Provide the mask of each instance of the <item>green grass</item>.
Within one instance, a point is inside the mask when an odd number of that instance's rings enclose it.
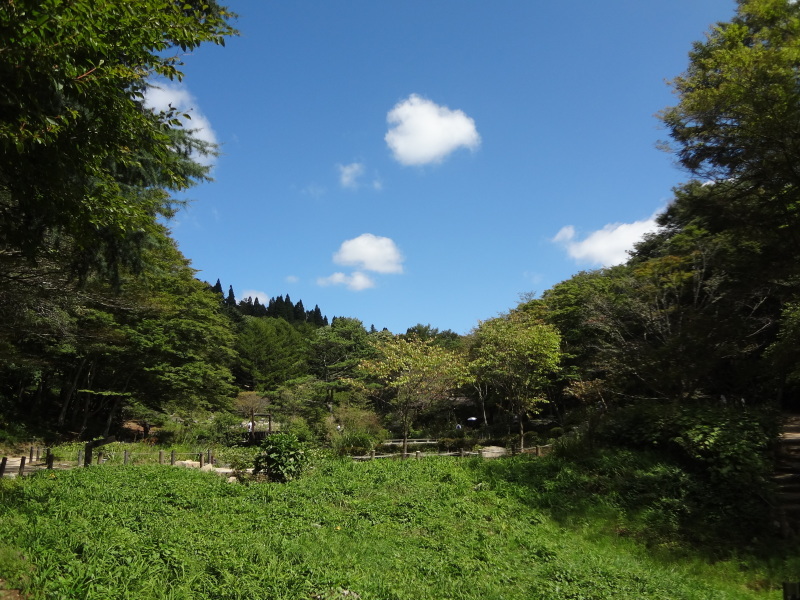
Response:
[[[165,466],[104,466],[41,474],[0,484],[0,576],[36,598],[137,599],[286,599],[349,598],[392,600],[499,599],[587,599],[762,599],[779,597],[779,593],[756,590],[759,573],[741,570],[741,563],[710,564],[698,559],[681,562],[658,559],[634,540],[595,534],[590,528],[564,527],[530,502],[529,482],[500,481],[497,468],[489,475],[486,461],[430,458],[419,461],[380,461],[357,463],[345,460],[323,460],[304,478],[287,484],[230,484],[216,475]]]

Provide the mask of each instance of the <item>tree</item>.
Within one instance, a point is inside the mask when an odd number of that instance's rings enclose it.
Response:
[[[317,329],[309,342],[308,357],[309,373],[322,382],[326,390],[326,401],[333,410],[335,392],[347,389],[349,380],[355,377],[356,368],[360,361],[371,356],[373,349],[369,342],[367,332],[359,319],[338,317],[334,319],[331,325]]]
[[[710,31],[705,42],[695,42],[687,71],[671,82],[679,98],[678,104],[663,111],[661,117],[669,130],[679,162],[696,176],[733,184],[737,192],[752,199],[750,221],[755,228],[779,227],[784,235],[784,246],[791,245],[793,255],[800,251],[800,188],[800,169],[797,158],[800,151],[800,4],[783,0],[740,0],[736,16],[729,23],[720,23]]]
[[[237,371],[239,384],[263,392],[276,390],[280,385],[305,373],[304,356],[304,338],[294,327],[283,319],[269,318],[245,317],[240,326],[236,338],[236,348],[239,359]]]
[[[430,340],[422,340],[413,336],[409,337],[394,336],[390,338],[377,338],[375,345],[377,357],[373,359],[362,361],[359,366],[361,370],[378,381],[392,392],[387,400],[400,424],[403,438],[403,454],[407,454],[409,433],[418,416],[450,396],[452,390],[462,383],[467,375],[466,367],[460,355],[436,345]]]
[[[209,149],[192,137],[172,132],[179,124],[173,111],[155,113],[144,106],[143,93],[153,78],[181,79],[181,53],[207,42],[221,44],[233,31],[228,21],[233,15],[214,1],[145,0],[133,3],[45,0],[17,0],[5,3],[0,15],[0,151],[4,158],[0,167],[0,243],[3,259],[16,256],[36,259],[55,234],[69,236],[75,253],[103,259],[106,264],[122,258],[135,265],[135,254],[119,254],[120,244],[137,244],[159,215],[171,216],[174,204],[169,192],[182,190],[206,175],[202,169],[186,170],[184,159],[192,149]],[[158,170],[157,184],[149,184],[145,173],[150,166]]]
[[[475,340],[470,358],[469,369],[473,380],[484,383],[498,394],[502,406],[518,421],[520,449],[524,449],[524,424],[529,415],[538,411],[538,406],[544,402],[547,387],[559,371],[562,354],[560,349],[561,339],[555,328],[529,316],[522,312],[518,312],[482,322],[474,333]]]

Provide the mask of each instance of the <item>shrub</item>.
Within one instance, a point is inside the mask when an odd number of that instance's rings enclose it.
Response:
[[[376,440],[367,433],[351,432],[344,432],[333,437],[332,442],[334,451],[339,455],[361,455],[366,454],[373,450],[377,444]]]
[[[261,449],[254,462],[253,475],[264,474],[270,481],[283,482],[298,478],[308,465],[308,456],[306,447],[295,435],[287,433],[278,433],[267,437],[261,444]]]

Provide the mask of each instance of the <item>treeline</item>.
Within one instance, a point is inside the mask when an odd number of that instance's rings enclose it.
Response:
[[[280,318],[292,323],[309,323],[316,327],[320,327],[329,325],[328,317],[323,315],[318,305],[312,310],[306,310],[301,299],[297,303],[293,303],[289,295],[270,298],[266,305],[262,304],[258,298],[247,297],[237,303],[233,288],[231,285],[227,294],[223,295],[223,288],[219,279],[210,289],[221,298],[224,306],[237,311],[240,315],[247,316]]]

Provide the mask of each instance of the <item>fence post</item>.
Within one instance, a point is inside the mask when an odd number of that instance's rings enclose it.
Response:
[[[30,449],[29,454],[29,458],[30,462],[33,462],[34,458],[34,446],[31,446]]]
[[[0,460],[0,478],[3,478],[7,463],[7,457],[3,456]]]
[[[97,457],[96,464],[99,465],[102,463],[103,457],[103,453],[101,450],[99,453],[98,451]]]
[[[208,464],[212,464],[212,450],[210,449],[207,450],[207,454],[206,463]]]
[[[84,466],[86,467],[91,466],[92,462],[92,458],[93,442],[86,442],[84,449]]]
[[[800,583],[796,582],[783,582],[783,600],[800,600]]]
[[[164,464],[164,452],[163,450],[159,450],[158,457],[158,462],[161,466],[162,465]]]
[[[203,452],[200,452],[199,455],[199,463],[201,469],[202,467],[203,469],[205,456]]]
[[[171,466],[174,466],[176,461],[176,453],[174,449],[171,452],[170,462]]]
[[[464,448],[461,448],[459,454],[461,458],[465,457],[466,452]]]
[[[79,449],[77,455],[77,466],[80,467],[82,466],[83,451]]]
[[[52,470],[53,468],[54,456],[51,448],[47,448],[46,451],[46,468]]]
[[[126,449],[123,454],[123,463],[124,465],[128,465],[129,459],[129,451]]]
[[[421,458],[421,453],[420,451],[416,451],[415,454],[415,459],[418,460]]]
[[[375,457],[376,453],[374,449],[370,451],[370,460],[375,460]]]
[[[24,469],[26,461],[26,457],[22,456],[20,460],[20,464],[18,474],[18,476],[22,477],[24,473]]]

